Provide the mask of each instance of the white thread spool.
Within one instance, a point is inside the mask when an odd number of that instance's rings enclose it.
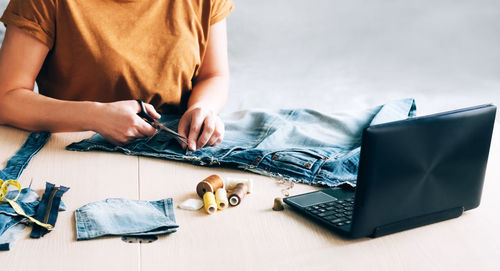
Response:
[[[216,203],[219,210],[222,210],[228,207],[228,202],[227,193],[225,189],[224,188],[220,188],[216,191],[215,195]]]
[[[237,184],[242,183],[246,185],[248,190],[247,189],[247,193],[252,193],[253,191],[253,179],[241,178],[234,178],[228,177],[230,178],[226,178],[225,184],[225,188],[228,190],[232,190]]]

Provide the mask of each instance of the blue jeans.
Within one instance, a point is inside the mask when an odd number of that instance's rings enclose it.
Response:
[[[326,115],[308,109],[290,110],[250,110],[237,112],[223,117],[226,130],[224,141],[218,145],[194,151],[186,151],[164,131],[160,131],[152,138],[140,138],[124,146],[116,146],[108,142],[98,134],[88,139],[68,145],[67,150],[82,151],[98,150],[184,161],[203,166],[219,166],[237,168],[264,175],[289,178],[299,182],[317,185],[335,186],[345,183],[355,186],[357,176],[362,130],[368,126],[407,118],[415,115],[416,108],[413,98],[395,101],[366,110]],[[160,122],[176,131],[180,115],[163,115]]]
[[[118,198],[113,198],[87,204],[76,210],[75,215],[77,236],[77,240],[86,240],[108,235],[132,235],[136,236],[165,234],[175,232],[178,227],[176,223],[173,208],[173,202],[171,198],[155,201],[130,200]]]

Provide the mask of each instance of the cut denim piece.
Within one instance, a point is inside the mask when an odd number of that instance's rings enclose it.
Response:
[[[31,133],[28,137],[23,145],[14,156],[10,158],[6,165],[4,169],[0,170],[0,179],[7,180],[17,180],[21,174],[28,164],[31,159],[46,143],[50,137],[51,134],[47,132],[38,132],[36,133]]]
[[[34,218],[40,221],[42,221],[46,219],[47,223],[55,227],[58,215],[62,195],[70,189],[68,187],[62,186],[56,187],[53,183],[46,182],[46,188],[41,200],[37,208]],[[38,225],[33,225],[32,231],[30,235],[31,238],[38,238],[42,237],[50,231]]]
[[[5,250],[10,250],[15,242],[26,227],[26,223],[20,223],[25,220],[25,218],[17,214],[10,204],[6,203],[2,203],[0,206],[0,251]],[[22,189],[19,197],[16,201],[23,210],[28,216],[33,216],[35,213],[39,204],[39,198],[37,193],[30,188]],[[18,194],[18,190],[8,191],[7,198],[12,199]],[[61,201],[59,206],[58,211],[65,211],[67,208],[65,204]]]
[[[2,203],[0,206],[0,250],[10,250],[13,244],[18,238],[26,226],[26,225],[19,223],[25,218],[18,215],[12,207],[7,203]],[[23,188],[21,193],[17,201],[16,201],[26,214],[26,215],[31,216],[35,215],[35,210],[38,204],[38,195],[34,191],[29,188]],[[18,194],[18,190],[8,191],[7,198],[12,199]]]
[[[87,204],[76,210],[75,215],[77,236],[77,240],[85,240],[108,235],[119,235],[117,236],[130,235],[138,236],[145,235],[157,235],[175,232],[179,226],[176,224],[173,207],[173,202],[171,198],[155,201],[130,200],[119,198],[113,198]]]
[[[364,128],[377,124],[404,119],[415,116],[416,108],[413,98],[395,101],[366,110],[325,115],[313,110],[304,109],[292,110],[249,110],[237,112],[227,116],[222,116],[225,126],[225,138],[219,145],[194,151],[185,151],[166,133],[160,130],[153,138],[140,138],[124,146],[115,146],[97,134],[90,138],[67,146],[67,150],[83,151],[98,150],[184,161],[203,166],[221,166],[241,169],[264,175],[282,177],[309,184],[335,186],[345,183],[355,186],[358,168],[362,132]],[[180,115],[163,115],[159,122],[176,131]]]
[[[17,180],[32,158],[47,142],[51,134],[47,132],[37,132],[29,135],[23,145],[14,156],[9,159],[4,169],[0,170],[0,179],[7,180]],[[18,215],[9,204],[5,203],[0,204],[0,250],[10,250],[13,244],[18,238],[26,226],[20,223],[24,218]],[[29,188],[21,189],[21,193],[17,201],[26,214],[30,216],[34,215],[36,206],[38,205],[38,195]],[[14,198],[18,191],[9,191],[7,198]]]

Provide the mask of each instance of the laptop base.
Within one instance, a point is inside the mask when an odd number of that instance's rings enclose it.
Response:
[[[450,209],[433,213],[412,218],[380,226],[375,228],[373,233],[370,237],[374,238],[398,232],[422,226],[438,222],[444,221],[449,219],[456,218],[462,215],[464,211],[464,207],[458,207]]]

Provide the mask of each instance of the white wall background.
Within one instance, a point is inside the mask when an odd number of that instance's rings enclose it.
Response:
[[[6,7],[9,1],[10,0],[0,0],[0,9],[2,12],[3,14],[3,11]],[[5,26],[1,23],[0,24],[0,41],[4,39],[3,38],[5,30]]]
[[[308,107],[328,111],[378,103],[402,97],[416,97],[421,112],[431,112],[481,103],[500,103],[500,0],[379,0],[365,1],[313,0],[309,1],[297,0],[235,0],[235,9],[228,19],[232,78],[231,95],[227,110],[257,106],[264,107]]]

